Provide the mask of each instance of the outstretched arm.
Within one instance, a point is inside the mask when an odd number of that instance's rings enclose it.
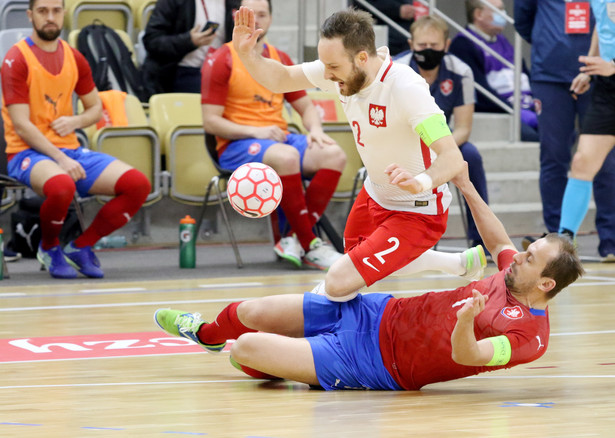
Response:
[[[235,15],[235,23],[232,42],[235,49],[247,70],[254,79],[262,85],[275,93],[282,93],[312,88],[312,84],[305,75],[300,65],[286,66],[274,60],[265,58],[254,50],[258,41],[259,36],[263,33],[262,29],[255,29],[254,10],[242,6]]]
[[[510,239],[503,225],[486,203],[482,199],[469,179],[467,163],[464,162],[464,166],[463,171],[458,174],[451,180],[459,189],[462,193],[470,209],[480,235],[487,248],[491,253],[495,261],[500,252],[505,249],[515,249],[514,245]]]

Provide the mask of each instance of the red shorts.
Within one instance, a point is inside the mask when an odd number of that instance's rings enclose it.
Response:
[[[349,255],[354,265],[368,286],[400,269],[418,257],[437,243],[446,230],[448,211],[441,215],[428,215],[402,211],[388,210],[382,207],[369,196],[366,191],[362,188],[353,206],[347,221],[344,233],[345,252]]]

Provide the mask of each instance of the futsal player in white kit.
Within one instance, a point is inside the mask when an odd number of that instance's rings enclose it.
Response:
[[[371,14],[350,9],[334,13],[323,24],[318,48],[319,60],[289,66],[264,58],[252,50],[262,30],[255,29],[253,10],[243,7],[236,13],[233,37],[234,47],[252,77],[273,92],[280,93],[315,87],[338,94],[352,129],[358,151],[367,170],[368,177],[352,208],[344,230],[345,255],[330,267],[323,282],[314,290],[335,301],[344,301],[354,298],[358,290],[394,273],[408,273],[430,269],[437,269],[471,278],[480,274],[486,263],[482,247],[472,248],[461,255],[430,251],[445,232],[451,195],[446,182],[463,169],[463,159],[447,125],[443,113],[436,104],[424,79],[408,66],[393,62],[386,47],[376,49]]]

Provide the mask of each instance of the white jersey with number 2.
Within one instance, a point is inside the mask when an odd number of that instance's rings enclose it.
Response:
[[[448,208],[452,197],[447,184],[416,195],[390,184],[388,176],[384,171],[389,164],[396,163],[416,176],[428,168],[437,156],[420,137],[417,131],[425,120],[435,115],[444,115],[429,92],[429,88],[425,80],[408,66],[392,62],[387,47],[378,48],[378,56],[384,60],[375,80],[368,86],[353,96],[340,95],[338,83],[324,78],[324,64],[318,60],[302,64],[303,72],[314,86],[324,91],[336,93],[339,97],[352,130],[358,151],[369,175],[364,185],[368,194],[384,208],[392,210],[409,211],[431,215],[442,214]]]

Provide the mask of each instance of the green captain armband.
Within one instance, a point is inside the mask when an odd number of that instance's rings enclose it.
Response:
[[[429,146],[435,141],[446,136],[451,135],[450,129],[443,114],[434,114],[421,122],[415,129],[416,132],[427,146]]]
[[[493,345],[494,349],[494,354],[492,358],[485,366],[499,366],[506,365],[510,360],[512,351],[510,342],[505,335],[498,336],[487,338]]]

